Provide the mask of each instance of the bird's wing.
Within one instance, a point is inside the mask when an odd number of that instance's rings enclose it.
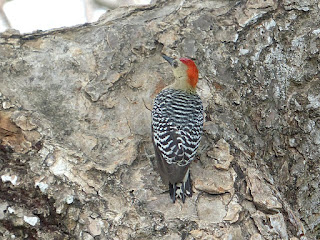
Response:
[[[195,99],[194,108],[188,107],[188,106],[183,109],[177,105],[188,105],[182,102],[186,99],[179,100],[168,95],[162,94],[160,93],[155,100],[154,107],[152,113],[152,133],[155,149],[159,156],[160,160],[169,166],[172,165],[176,167],[166,167],[168,171],[172,169],[173,174],[177,173],[177,169],[181,168],[184,174],[189,165],[194,158],[201,139],[203,122],[202,107],[201,99]],[[182,180],[184,176],[182,176],[180,180]]]
[[[203,125],[203,114],[201,109],[197,114],[190,114],[190,115],[185,123],[177,123],[177,120],[175,120],[160,111],[155,111],[153,114],[153,122],[152,126],[154,142],[158,148],[163,158],[170,164],[174,163],[180,166],[188,165],[194,158],[197,149],[200,143],[202,133]]]
[[[198,147],[200,142],[200,136],[202,135],[197,132],[202,131],[202,127],[197,127],[189,128],[186,126],[181,129],[171,123],[170,119],[160,118],[161,120],[157,125],[161,127],[152,128],[153,136],[154,147],[157,154],[159,155],[157,159],[164,163],[161,163],[163,170],[166,170],[168,175],[172,175],[171,180],[176,179],[177,182],[182,181],[189,165],[194,158]]]
[[[160,175],[164,184],[167,185],[170,183],[172,184],[181,182],[184,178],[189,166],[189,164],[188,164],[184,166],[179,166],[176,164],[169,164],[168,161],[168,156],[164,153],[162,148],[155,142],[155,137],[153,133],[153,143],[155,151],[155,154]],[[173,159],[169,155],[169,160]]]

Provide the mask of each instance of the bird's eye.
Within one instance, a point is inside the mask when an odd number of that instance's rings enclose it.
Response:
[[[176,68],[178,67],[178,62],[177,61],[173,61],[173,67]]]

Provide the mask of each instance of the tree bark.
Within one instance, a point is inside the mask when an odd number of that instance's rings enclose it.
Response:
[[[173,1],[159,1],[146,7],[124,7],[110,11],[96,23],[67,28],[21,35],[8,32],[1,35],[0,45],[0,235],[4,240],[14,236],[19,239],[156,239],[320,239],[319,201],[320,109],[319,61],[320,35],[320,5],[316,0],[198,1]],[[200,72],[198,93],[204,101],[205,115],[204,135],[198,154],[198,160],[191,165],[194,193],[183,205],[180,200],[173,204],[155,169],[150,132],[150,112],[154,96],[172,81],[173,75],[169,66],[161,57],[161,52],[171,56],[194,58]]]

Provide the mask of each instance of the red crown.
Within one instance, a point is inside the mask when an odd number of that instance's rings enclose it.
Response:
[[[185,58],[180,58],[180,61],[185,64],[188,68],[187,73],[189,79],[188,80],[189,84],[194,88],[196,87],[198,80],[198,70],[195,64],[191,59]]]

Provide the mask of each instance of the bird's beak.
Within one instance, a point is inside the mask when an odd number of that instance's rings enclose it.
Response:
[[[173,61],[175,60],[165,55],[162,55],[163,58],[171,64],[169,65],[173,65]]]

